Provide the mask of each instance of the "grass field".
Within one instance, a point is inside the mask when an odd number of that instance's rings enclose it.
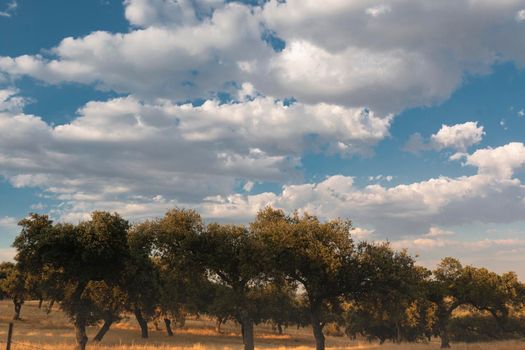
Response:
[[[167,337],[164,332],[155,330],[154,326],[150,324],[150,339],[144,340],[140,338],[139,329],[133,317],[113,326],[104,339],[100,344],[88,343],[88,349],[111,350],[153,350],[186,349],[198,350],[207,349],[217,350],[221,349],[242,349],[239,326],[234,323],[230,322],[223,326],[223,334],[217,334],[214,330],[213,323],[205,319],[189,319],[184,328],[176,328],[174,337]],[[67,318],[57,309],[47,316],[43,310],[39,310],[35,302],[27,302],[22,309],[22,321],[15,322],[12,350],[35,350],[39,349],[54,350],[74,349],[74,331]],[[305,350],[314,348],[313,339],[308,328],[298,330],[294,328],[285,329],[285,335],[278,335],[269,327],[261,326],[256,328],[256,348],[267,349],[282,349]],[[428,344],[385,344],[381,346],[375,343],[369,343],[365,341],[352,341],[345,337],[327,337],[327,348],[332,349],[427,350],[440,348],[437,340]],[[470,350],[498,350],[525,349],[525,342],[509,341],[480,344],[453,344],[453,349]],[[0,304],[0,350],[5,349],[5,342],[8,325],[13,315],[12,304],[3,300]],[[91,327],[88,334],[91,338],[96,332],[96,327]]]

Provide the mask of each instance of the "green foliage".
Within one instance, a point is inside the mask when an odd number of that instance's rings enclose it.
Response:
[[[509,319],[505,328],[500,327],[497,320],[491,315],[474,314],[465,316],[452,318],[449,327],[451,340],[457,342],[481,342],[501,340],[512,339],[522,339],[525,335],[525,319],[520,317],[513,317]]]
[[[423,282],[431,273],[426,269],[416,266],[414,259],[404,251],[399,252],[395,251],[387,244],[374,245],[363,243],[359,245],[358,258],[362,283],[360,289],[353,291],[358,293],[353,297],[353,302],[347,313],[347,323],[346,333],[353,337],[360,334],[371,340],[376,338],[383,342],[388,339],[396,342],[407,341],[414,341],[426,337],[427,331],[429,306],[426,302],[423,287]]]
[[[284,211],[268,207],[260,211],[249,226],[211,223],[206,226],[196,210],[172,209],[161,218],[131,226],[116,213],[94,212],[89,220],[76,224],[54,223],[45,215],[31,214],[20,222],[21,231],[13,245],[17,249],[16,264],[4,263],[0,265],[0,297],[13,299],[17,315],[24,300],[33,298],[57,301],[75,324],[79,349],[84,349],[87,340],[85,326],[105,320],[97,336],[99,341],[111,324],[119,320],[123,312],[134,312],[141,326],[143,337],[147,337],[147,321],[157,317],[183,321],[186,313],[207,314],[222,322],[233,319],[240,323],[246,350],[254,349],[253,325],[264,322],[270,323],[280,332],[289,325],[312,325],[317,349],[324,349],[324,334],[358,336],[385,341],[424,341],[435,335],[442,337],[442,347],[448,347],[450,341],[468,341],[520,337],[525,335],[525,322],[521,315],[525,302],[525,288],[514,273],[498,274],[483,268],[462,265],[456,258],[444,258],[433,272],[416,265],[414,259],[404,251],[396,251],[388,244],[355,243],[351,236],[352,222],[340,219],[323,221],[312,215],[295,213],[287,215]],[[459,308],[473,311],[465,316],[456,315]]]

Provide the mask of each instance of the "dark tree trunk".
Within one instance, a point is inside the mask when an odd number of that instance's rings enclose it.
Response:
[[[396,330],[396,343],[400,344],[402,341],[402,336],[401,329],[400,325],[398,321],[395,322]]]
[[[43,302],[43,298],[40,298],[39,301],[38,305],[38,309],[41,309],[42,307]]]
[[[76,350],[85,350],[88,339],[86,332],[86,321],[84,317],[82,316],[77,315],[75,321],[75,325],[76,339],[77,343]]]
[[[445,328],[442,328],[440,333],[441,343],[441,348],[450,348],[450,342],[447,327],[443,327]]]
[[[20,300],[16,298],[13,301],[15,314],[14,315],[13,319],[16,320],[21,320],[20,315],[23,302],[23,301]]]
[[[277,325],[278,334],[281,335],[283,334],[283,329],[281,324],[279,322]]]
[[[311,320],[313,332],[316,344],[316,350],[325,350],[325,338],[323,333],[323,329],[324,325],[321,321],[321,304],[315,303],[311,305],[310,311],[311,315]]]
[[[147,323],[143,316],[141,311],[140,308],[136,307],[135,309],[134,307],[134,314],[139,325],[141,329],[141,337],[144,338],[148,338],[148,328]]]
[[[114,322],[113,317],[109,316],[104,319],[104,322],[102,326],[93,339],[96,342],[100,342],[108,331],[113,323]]]
[[[451,314],[454,309],[453,307],[447,308],[442,306],[438,306],[438,320],[439,334],[441,341],[441,348],[450,348],[450,343],[448,331],[448,325]]]
[[[219,335],[220,334],[222,333],[221,328],[221,326],[223,322],[221,317],[217,317],[216,324],[216,331]]]
[[[173,332],[171,328],[171,320],[167,318],[164,318],[164,322],[166,327],[166,331],[168,336],[173,336]]]
[[[49,304],[46,311],[47,314],[50,314],[54,305],[55,301],[56,300],[52,299]]]
[[[242,330],[243,334],[244,350],[254,350],[254,325],[253,321],[250,317],[246,316],[245,315],[242,319]]]

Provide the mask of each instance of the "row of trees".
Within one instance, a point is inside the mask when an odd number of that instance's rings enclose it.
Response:
[[[452,315],[457,308],[465,307],[491,315],[503,335],[522,334],[521,322],[516,321],[525,300],[525,289],[513,272],[499,275],[482,268],[463,266],[455,259],[445,258],[434,272],[419,266],[405,251],[395,251],[388,245],[352,241],[352,223],[340,219],[323,222],[311,215],[288,214],[269,207],[258,213],[254,221],[248,225],[205,224],[196,211],[173,208],[161,218],[132,226],[116,213],[94,212],[89,220],[78,224],[54,223],[45,215],[32,214],[20,222],[21,230],[13,245],[17,249],[16,264],[5,263],[0,266],[0,289],[5,296],[12,299],[15,307],[15,318],[19,318],[23,301],[30,298],[55,302],[70,316],[76,331],[77,349],[84,350],[88,341],[85,327],[103,322],[94,340],[99,342],[106,332],[127,313],[134,314],[144,338],[148,337],[148,322],[163,319],[169,336],[173,335],[171,321],[183,322],[185,314],[205,314],[216,319],[218,331],[223,321],[234,320],[240,324],[245,350],[254,349],[254,325],[269,321],[280,331],[288,325],[311,326],[318,350],[324,350],[326,325],[352,337],[361,336],[382,341],[418,341],[440,336],[443,348],[449,347]]]

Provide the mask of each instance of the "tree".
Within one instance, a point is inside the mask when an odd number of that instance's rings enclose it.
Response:
[[[250,233],[246,226],[210,224],[200,237],[200,244],[195,252],[201,265],[205,267],[210,279],[222,286],[228,288],[235,301],[234,307],[235,315],[241,326],[245,350],[254,350],[254,324],[256,320],[258,310],[254,299],[255,295],[254,290],[264,282],[264,267],[265,261],[260,244]]]
[[[163,315],[168,334],[172,336],[171,325],[171,317],[182,321],[185,309],[200,310],[199,300],[204,300],[200,294],[207,289],[200,287],[206,285],[205,270],[197,256],[199,252],[198,244],[205,229],[204,224],[199,214],[195,211],[175,208],[167,212],[162,219],[155,221],[156,233],[155,248],[158,259],[157,263],[160,273],[161,292],[160,299],[160,308]]]
[[[93,212],[90,220],[82,222],[77,225],[65,224],[53,225],[46,215],[33,214],[20,222],[21,232],[14,242],[17,252],[15,259],[19,262],[22,268],[31,271],[40,272],[48,268],[62,272],[65,284],[64,297],[61,303],[61,307],[71,318],[75,326],[77,345],[77,349],[84,350],[87,343],[86,326],[100,320],[93,317],[96,306],[86,293],[86,289],[91,281],[103,281],[112,286],[118,280],[128,258],[127,232],[129,224],[117,214],[113,214],[105,212]]]
[[[271,322],[280,335],[283,333],[283,327],[287,327],[292,324],[301,324],[300,315],[302,314],[301,305],[298,298],[297,282],[288,280],[284,278],[273,278],[272,280],[262,285],[257,291],[257,299],[260,306],[258,309],[260,312],[259,317],[262,321]]]
[[[360,243],[358,257],[362,284],[358,291],[354,288],[350,289],[353,295],[349,295],[350,307],[347,324],[347,334],[354,336],[359,333],[365,335],[370,339],[378,338],[382,344],[387,338],[398,343],[404,340],[412,341],[425,336],[426,313],[427,309],[426,297],[422,283],[430,275],[430,271],[415,265],[415,260],[404,251],[398,252],[394,250],[387,244],[376,244]]]
[[[147,321],[153,317],[158,306],[161,293],[160,278],[159,268],[153,259],[153,252],[158,232],[157,222],[152,221],[149,221],[133,226],[128,235],[128,241],[130,252],[129,260],[124,270],[123,277],[123,288],[127,295],[127,310],[134,314],[141,329],[141,334],[142,338],[148,338],[148,332]]]
[[[0,265],[0,290],[3,295],[11,299],[13,303],[15,312],[13,319],[16,320],[21,320],[20,315],[22,306],[29,295],[29,292],[27,280],[27,275],[21,271],[19,265],[7,262]]]
[[[429,295],[429,299],[436,304],[437,308],[436,313],[438,330],[441,341],[441,348],[450,348],[449,325],[452,314],[458,307],[466,303],[466,293],[469,287],[468,282],[465,278],[464,269],[459,260],[449,257],[442,260],[438,266],[433,272],[433,278],[429,283],[428,287]]]
[[[109,285],[104,281],[91,281],[86,288],[84,293],[87,299],[89,298],[94,307],[93,314],[94,314],[93,319],[103,319],[103,324],[93,339],[95,342],[100,342],[109,330],[112,324],[120,321],[122,317],[121,315],[125,310],[127,303],[127,296],[123,290],[117,285]]]
[[[304,287],[308,303],[310,318],[317,350],[325,350],[325,338],[323,332],[324,326],[328,320],[326,311],[327,307],[336,307],[346,289],[343,281],[348,280],[354,268],[355,248],[354,243],[350,236],[351,221],[337,220],[322,222],[316,217],[306,214],[302,216],[296,213],[292,216],[287,216],[283,211],[267,207],[259,212],[255,220],[251,225],[251,231],[263,240],[269,261],[273,261],[273,273],[282,273],[287,277],[296,281]]]

